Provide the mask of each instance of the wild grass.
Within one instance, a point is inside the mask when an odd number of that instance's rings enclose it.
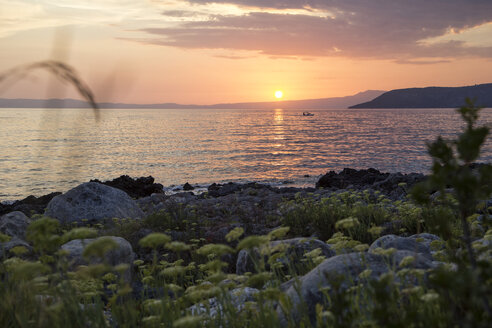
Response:
[[[73,86],[81,97],[92,107],[96,119],[99,119],[100,113],[94,94],[87,84],[82,80],[76,70],[68,64],[54,60],[46,60],[15,67],[0,74],[0,85],[9,80],[11,85],[21,79],[26,77],[30,72],[37,70],[44,70],[50,73],[61,81]]]

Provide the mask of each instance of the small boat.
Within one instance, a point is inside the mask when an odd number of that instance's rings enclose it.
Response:
[[[303,116],[314,116],[314,114],[309,112],[303,112]]]

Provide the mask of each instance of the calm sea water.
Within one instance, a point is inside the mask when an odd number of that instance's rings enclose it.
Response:
[[[340,170],[345,167],[360,168],[372,167],[389,172],[426,172],[431,164],[424,144],[439,135],[450,137],[463,126],[459,116],[453,109],[369,110],[316,110],[313,117],[302,117],[302,110],[182,110],[153,110],[103,109],[97,122],[91,109],[0,109],[0,201],[18,199],[31,194],[40,195],[55,191],[65,191],[92,178],[111,179],[126,174],[136,177],[152,175],[159,182],[167,186],[187,182],[205,184],[215,182],[252,180],[274,182],[291,181],[293,185],[312,186],[319,175],[331,170]],[[489,139],[484,150],[482,160],[492,161],[492,144]],[[482,111],[482,122],[490,124],[492,120],[492,109]]]

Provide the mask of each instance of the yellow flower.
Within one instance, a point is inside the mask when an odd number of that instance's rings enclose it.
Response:
[[[259,236],[253,235],[247,237],[240,241],[237,247],[238,250],[255,248],[267,243],[268,243],[269,239],[267,236]]]
[[[181,318],[175,321],[174,320],[173,327],[176,328],[189,328],[202,326],[202,325],[204,318],[203,316],[193,316],[189,315]]]
[[[268,233],[268,238],[269,236],[270,240],[280,239],[286,235],[290,229],[290,227],[280,227],[278,228],[273,230]]]
[[[197,254],[206,256],[214,254],[217,256],[220,256],[227,253],[233,253],[234,249],[226,245],[220,244],[208,244],[203,246],[199,249],[197,250]]]
[[[93,241],[88,245],[85,248],[83,252],[83,257],[87,259],[94,256],[101,258],[108,252],[112,250],[117,248],[118,246],[117,242],[110,237],[106,236],[97,239]]]
[[[188,245],[182,242],[176,241],[172,241],[174,242],[167,243],[165,247],[175,252],[180,252],[190,250],[191,247]]]
[[[400,261],[399,266],[402,267],[408,266],[412,264],[415,260],[415,257],[413,256],[406,256]]]
[[[171,241],[171,239],[168,235],[161,233],[151,233],[143,238],[139,241],[139,245],[143,247],[153,248],[154,249],[160,246],[164,246],[166,244]]]
[[[425,302],[431,302],[435,301],[439,298],[439,294],[433,291],[430,291],[420,297],[421,300]]]
[[[244,229],[240,227],[236,227],[230,231],[229,232],[225,237],[225,239],[229,242],[239,239],[240,236],[244,233]]]
[[[336,229],[349,229],[359,225],[359,222],[357,218],[352,217],[348,217],[337,222],[336,223],[335,225]]]

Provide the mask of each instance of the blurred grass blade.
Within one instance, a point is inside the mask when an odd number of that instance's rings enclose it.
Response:
[[[92,108],[97,120],[100,117],[99,108],[95,100],[94,94],[84,81],[78,76],[78,74],[74,68],[62,62],[53,60],[47,60],[25,65],[11,69],[0,75],[0,84],[9,78],[18,80],[26,77],[31,71],[39,69],[45,70],[51,73],[63,82],[67,83],[75,87],[81,97],[86,101],[87,101]]]

